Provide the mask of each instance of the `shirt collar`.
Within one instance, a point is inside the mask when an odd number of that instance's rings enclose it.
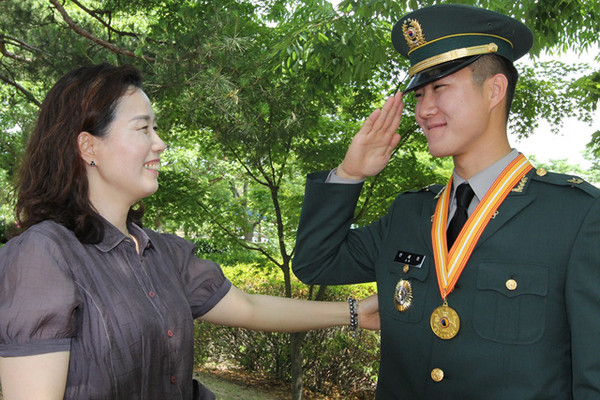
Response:
[[[104,226],[104,236],[101,242],[100,242],[95,245],[101,252],[108,252],[115,248],[122,242],[129,239],[129,238],[108,221],[103,218]],[[141,227],[129,221],[127,224],[128,231],[135,236],[139,243],[140,249],[144,250],[152,246],[151,242],[146,232]]]
[[[453,175],[453,192],[459,184],[467,181],[473,190],[478,201],[481,201],[493,184],[496,179],[502,172],[514,159],[518,157],[520,153],[516,149],[512,149],[511,152],[493,164],[467,180],[461,177],[454,170]]]

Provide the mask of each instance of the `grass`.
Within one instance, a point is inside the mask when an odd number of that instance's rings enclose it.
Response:
[[[219,365],[211,364],[203,367],[196,371],[195,377],[199,380],[216,395],[217,400],[235,400],[239,399],[250,400],[291,400],[291,383],[266,377],[258,372],[252,372],[230,365]],[[328,394],[314,392],[304,387],[304,400],[374,400],[374,393],[361,391],[354,393],[341,393],[331,386]]]
[[[287,400],[292,396],[284,396],[272,390],[265,391],[253,386],[238,382],[233,382],[216,375],[204,372],[196,373],[196,377],[208,388],[215,394],[218,400]]]

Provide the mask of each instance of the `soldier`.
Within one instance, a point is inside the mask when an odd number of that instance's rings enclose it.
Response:
[[[342,163],[332,171],[309,174],[298,232],[293,271],[306,284],[346,284],[377,281],[381,317],[381,361],[376,399],[579,399],[600,398],[600,324],[597,320],[600,310],[600,190],[578,178],[534,169],[524,156],[510,146],[507,136],[507,120],[518,76],[513,62],[528,52],[533,40],[531,31],[521,22],[491,11],[463,5],[443,4],[414,11],[403,17],[392,29],[392,42],[398,53],[410,59],[410,81],[403,93],[390,97],[382,109],[372,113],[354,138]],[[362,180],[383,170],[400,138],[396,132],[403,106],[402,96],[413,92],[416,98],[415,116],[428,141],[430,153],[436,157],[452,157],[455,169],[448,183],[398,195],[385,216],[367,227],[350,229]]]

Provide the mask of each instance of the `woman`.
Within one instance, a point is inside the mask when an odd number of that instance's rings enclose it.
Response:
[[[132,206],[157,190],[161,154],[166,146],[156,133],[156,120],[149,99],[143,91],[140,73],[133,67],[102,64],[72,71],[59,80],[43,102],[37,124],[30,140],[18,185],[17,218],[24,231],[0,249],[0,378],[5,398],[64,399],[211,399],[215,396],[192,379],[193,355],[193,319],[256,330],[293,332],[356,323],[355,302],[348,303],[311,302],[245,293],[232,286],[215,263],[195,257],[193,244],[173,235],[161,234],[140,227],[139,221],[144,210]],[[368,329],[379,329],[377,298],[371,297],[360,302],[360,325]]]

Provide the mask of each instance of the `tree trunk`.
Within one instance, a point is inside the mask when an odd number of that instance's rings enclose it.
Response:
[[[301,351],[302,346],[306,333],[304,332],[290,334],[290,352],[291,368],[292,390],[292,400],[303,400],[303,361]]]

